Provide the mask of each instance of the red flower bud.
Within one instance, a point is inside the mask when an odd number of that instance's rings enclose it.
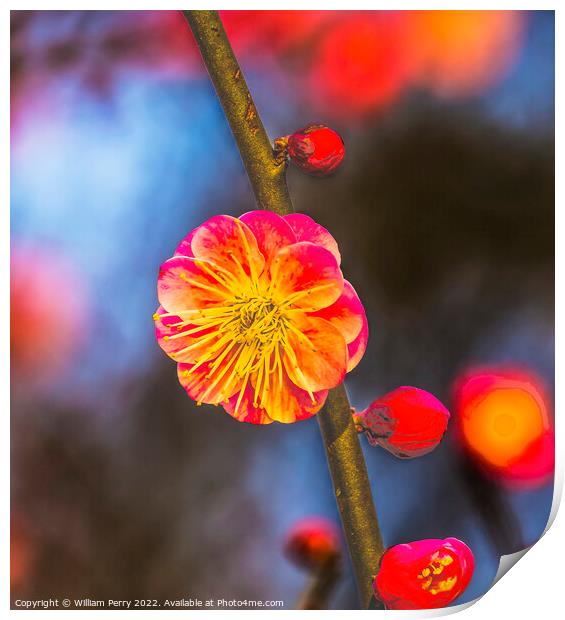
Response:
[[[290,159],[305,172],[317,176],[326,176],[332,174],[340,166],[345,154],[345,148],[342,138],[338,133],[324,125],[316,125],[312,124],[295,132],[288,137],[287,149]]]
[[[382,558],[378,574],[374,577],[373,586],[376,596],[390,609],[396,610],[440,608],[449,605],[464,591],[472,578],[474,567],[474,555],[466,544],[455,538],[442,539],[428,539],[397,545],[387,550]]]
[[[403,386],[372,402],[366,410],[354,414],[354,421],[359,432],[365,431],[369,443],[374,446],[378,444],[396,456],[402,458],[412,458],[421,456],[430,452],[439,444],[446,430],[450,414],[443,404],[429,392],[413,387]]]
[[[522,488],[533,487],[546,483],[553,473],[555,453],[552,424],[546,408],[547,398],[541,380],[530,372],[512,368],[479,368],[466,373],[455,384],[455,405],[457,413],[457,426],[459,438],[463,447],[486,471],[503,483]]]
[[[284,548],[287,558],[299,567],[311,570],[320,567],[337,558],[340,553],[341,546],[339,532],[334,523],[321,517],[309,517],[296,522],[288,533]]]

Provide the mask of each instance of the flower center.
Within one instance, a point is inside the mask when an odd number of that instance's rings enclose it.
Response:
[[[443,573],[445,567],[453,563],[453,558],[448,554],[442,554],[438,551],[431,556],[431,562],[418,574],[418,579],[422,581],[421,585],[422,589],[428,591],[433,595],[453,589],[457,581],[457,576],[453,576],[442,579],[438,576]]]
[[[272,342],[275,343],[279,341],[285,330],[285,318],[279,305],[269,299],[261,297],[257,297],[248,300],[241,303],[234,319],[234,336],[237,342],[249,345],[256,341],[262,345]]]
[[[204,400],[218,385],[227,400],[233,391],[233,386],[238,385],[239,393],[235,407],[236,415],[240,406],[247,386],[253,383],[253,406],[265,407],[272,397],[273,389],[282,390],[285,364],[290,362],[296,373],[301,374],[295,353],[289,343],[288,334],[290,330],[305,340],[304,335],[293,325],[290,316],[295,295],[280,301],[272,298],[269,289],[263,290],[258,286],[255,290],[237,294],[222,305],[200,310],[187,310],[184,314],[190,316],[173,326],[179,330],[178,334],[165,337],[170,340],[191,335],[195,340],[184,349],[177,351],[177,355],[206,343],[202,353],[191,368],[184,371],[184,375],[188,377],[204,364],[209,363],[209,370],[206,377],[210,382],[202,396]],[[313,393],[306,389],[313,403],[315,399]],[[194,325],[187,331],[182,331],[183,326]]]

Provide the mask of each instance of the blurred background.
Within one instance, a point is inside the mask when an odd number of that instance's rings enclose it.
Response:
[[[153,330],[158,268],[189,230],[219,212],[237,215],[255,206],[234,142],[183,17],[177,12],[11,11],[11,62],[12,598],[227,598],[282,601],[292,609],[307,578],[282,556],[284,534],[297,519],[313,514],[338,519],[317,422],[257,427],[237,422],[217,408],[195,406],[178,383],[175,365],[157,346]],[[455,381],[476,366],[521,368],[542,388],[548,413],[553,414],[554,352],[554,12],[366,12],[226,11],[221,14],[270,137],[285,135],[311,122],[324,122],[340,132],[346,144],[346,162],[334,177],[320,181],[289,168],[288,180],[295,207],[329,228],[340,244],[344,272],[364,301],[371,327],[367,354],[346,382],[352,404],[358,408],[402,384],[430,390],[451,409]],[[454,535],[469,544],[476,557],[475,577],[458,603],[484,594],[496,573],[500,555],[533,544],[546,526],[553,494],[552,480],[516,488],[485,472],[467,453],[455,432],[457,413],[453,408],[450,431],[435,452],[411,461],[400,460],[362,439],[385,545]],[[348,564],[331,601],[334,608],[356,609],[357,598]]]

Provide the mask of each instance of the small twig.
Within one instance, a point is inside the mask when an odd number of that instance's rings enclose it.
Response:
[[[327,562],[319,567],[311,576],[306,588],[302,594],[297,605],[297,609],[304,610],[314,610],[327,609],[330,596],[340,576],[340,556],[336,555],[329,558]]]
[[[243,75],[224,30],[217,11],[183,11],[189,23],[235,138],[259,208],[273,211],[281,215],[292,213],[293,207],[286,184],[286,166],[276,154],[262,123]],[[323,438],[339,511],[361,599],[361,607],[366,608],[375,604],[372,586],[372,579],[384,551],[363,454],[351,414],[351,408],[343,384],[330,391],[325,406],[317,415]]]
[[[528,545],[523,538],[520,523],[503,489],[487,476],[483,472],[470,458],[467,454],[462,453],[459,457],[459,468],[470,499],[477,511],[488,535],[499,556],[512,553],[525,549]]]

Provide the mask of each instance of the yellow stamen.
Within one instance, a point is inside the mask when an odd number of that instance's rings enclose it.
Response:
[[[263,358],[264,366],[264,371],[263,386],[261,391],[260,400],[261,406],[266,409],[267,404],[267,400],[269,396],[269,372],[270,358],[266,356]]]
[[[233,277],[233,275],[228,273],[227,274],[230,278],[231,282],[228,281],[226,277],[224,277],[212,269],[209,264],[204,261],[200,260],[195,260],[195,264],[199,267],[220,284],[229,291],[232,290],[232,286],[236,281]]]
[[[249,244],[247,237],[241,223],[239,219],[236,218],[236,225],[238,232],[242,238],[247,256],[250,269],[251,279],[253,282],[257,282],[258,276]]]
[[[207,285],[196,279],[190,278],[183,272],[179,273],[179,278],[191,285],[190,286],[211,292],[215,294],[227,298],[231,298],[231,293],[220,290],[218,287]]]
[[[222,318],[214,321],[207,322],[192,329],[181,331],[171,336],[165,336],[164,339],[167,340],[173,340],[189,336],[202,331],[216,325],[220,325],[226,321]],[[182,330],[182,324],[174,325],[174,326]],[[183,324],[186,325],[189,323]]]
[[[302,387],[308,394],[313,405],[316,401],[313,392],[309,387],[303,387],[308,385],[308,382],[298,364],[295,353],[291,346],[286,341],[283,345],[283,349],[286,354],[284,360],[285,367],[289,376],[296,376]]]
[[[237,358],[237,353],[228,361],[223,368],[217,375],[215,379],[211,382],[205,391],[201,398],[203,399],[207,398],[207,397],[216,386],[232,365]],[[211,370],[210,376],[214,374],[214,370]]]
[[[438,593],[452,590],[455,585],[457,581],[457,576],[453,576],[442,581],[438,581],[435,588],[430,588],[429,592],[433,595],[435,595]]]
[[[234,411],[234,416],[237,418],[239,412],[239,408],[242,401],[243,396],[245,392],[249,378],[249,374],[246,374],[243,381],[236,404]]]
[[[331,282],[333,283],[329,283],[316,286],[303,291],[298,291],[294,293],[285,299],[284,304],[285,306],[290,305],[301,299],[310,295],[313,293],[335,287],[335,283]]]
[[[264,365],[260,364],[257,375],[257,380],[256,380],[254,396],[253,400],[253,404],[256,408],[259,404],[258,398],[264,374]]]
[[[290,321],[288,325],[288,326],[290,330],[296,334],[299,340],[299,342],[309,344],[313,352],[316,352],[316,349],[314,345],[310,339],[301,331],[294,326]]]
[[[422,581],[421,588],[428,591],[433,595],[450,590],[454,587],[457,581],[457,576],[452,576],[442,580],[437,579],[437,575],[439,575],[443,572],[445,567],[453,563],[453,557],[447,554],[441,556],[440,552],[436,552],[431,556],[429,564],[419,574],[417,578]]]

